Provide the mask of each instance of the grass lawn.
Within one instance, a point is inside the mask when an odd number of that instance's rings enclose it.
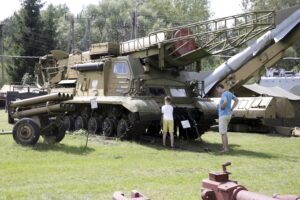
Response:
[[[182,149],[173,151],[154,144],[141,144],[133,142],[105,141],[99,138],[92,138],[89,142],[88,148],[84,150],[85,138],[79,135],[68,135],[61,144],[51,145],[44,145],[41,140],[35,147],[23,147],[16,144],[10,135],[0,136],[0,199],[71,199],[93,199],[102,200],[111,199],[113,192],[119,190],[128,194],[132,189],[136,189],[153,199],[160,200],[199,200],[201,180],[208,177],[208,172],[222,169],[220,165],[230,160],[233,165],[228,169],[233,173],[231,179],[236,180],[250,190],[267,194],[280,193],[289,193],[300,194],[300,138],[292,138],[270,135],[229,133],[231,152],[223,156],[217,153],[220,147],[220,139],[218,133],[210,132],[202,136],[205,143],[212,149],[211,153],[202,152],[205,146],[195,142],[188,144],[184,142],[176,143]],[[6,113],[0,110],[0,130],[6,130],[10,128],[6,123]]]

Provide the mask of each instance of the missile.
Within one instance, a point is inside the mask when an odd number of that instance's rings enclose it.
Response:
[[[255,56],[274,42],[276,43],[284,38],[299,24],[300,20],[300,9],[299,9],[293,13],[279,24],[276,28],[266,33],[256,40],[254,43],[244,50],[232,57],[224,63],[215,69],[212,74],[205,78],[204,81],[205,88],[204,90],[206,94],[213,88],[215,84],[221,81],[230,74],[236,71],[242,67],[246,62]]]

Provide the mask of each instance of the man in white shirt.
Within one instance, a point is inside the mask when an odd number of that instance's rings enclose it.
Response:
[[[161,113],[162,111],[162,116],[163,134],[163,145],[166,146],[166,138],[168,132],[170,135],[170,137],[171,147],[174,148],[174,128],[173,111],[173,106],[171,105],[171,101],[172,101],[170,96],[166,96],[165,99],[165,104],[166,105],[162,106]]]

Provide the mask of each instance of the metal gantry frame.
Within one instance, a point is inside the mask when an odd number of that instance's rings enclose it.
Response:
[[[171,36],[171,38],[164,40],[163,43],[173,43],[180,40],[186,40],[185,44],[192,40],[195,40],[199,48],[204,49],[212,54],[218,54],[225,51],[238,47],[262,33],[272,29],[275,27],[275,11],[257,11],[238,15],[235,15],[223,18],[190,24],[160,31],[149,33],[149,38],[152,35],[156,35],[162,32],[166,35]],[[181,29],[186,29],[193,34],[176,38],[172,37],[176,31],[183,30]],[[178,50],[184,46],[184,44],[173,51],[174,52]]]
[[[120,43],[120,52],[124,55],[133,54],[139,57],[145,57],[155,55],[159,55],[160,59],[171,59],[180,61],[181,58],[184,58],[191,54],[197,55],[197,51],[205,51],[209,55],[217,54],[239,47],[248,41],[265,32],[274,28],[275,28],[275,11],[255,11],[212,20],[198,22],[166,29],[149,33],[147,37],[140,38]],[[183,55],[179,56],[175,54],[177,52],[191,41],[196,42],[196,49]],[[190,34],[185,36],[175,37],[175,33],[181,30],[187,30]],[[181,46],[175,47],[177,41],[184,41]]]

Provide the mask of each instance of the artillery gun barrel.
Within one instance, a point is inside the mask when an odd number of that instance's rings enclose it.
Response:
[[[89,63],[77,64],[71,67],[71,69],[77,70],[80,71],[91,71],[96,70],[103,71],[103,69],[105,62],[97,62],[93,63]]]
[[[10,105],[10,107],[17,108],[15,107],[25,106],[42,103],[44,102],[51,101],[61,101],[68,100],[73,98],[73,95],[71,95],[63,93],[56,93],[54,94],[44,95],[42,96],[25,99],[13,102]]]
[[[13,118],[19,118],[32,116],[42,114],[59,111],[68,111],[72,110],[72,107],[73,106],[61,103],[59,104],[51,105],[42,107],[29,109],[30,110],[18,111],[14,112],[12,115]]]

